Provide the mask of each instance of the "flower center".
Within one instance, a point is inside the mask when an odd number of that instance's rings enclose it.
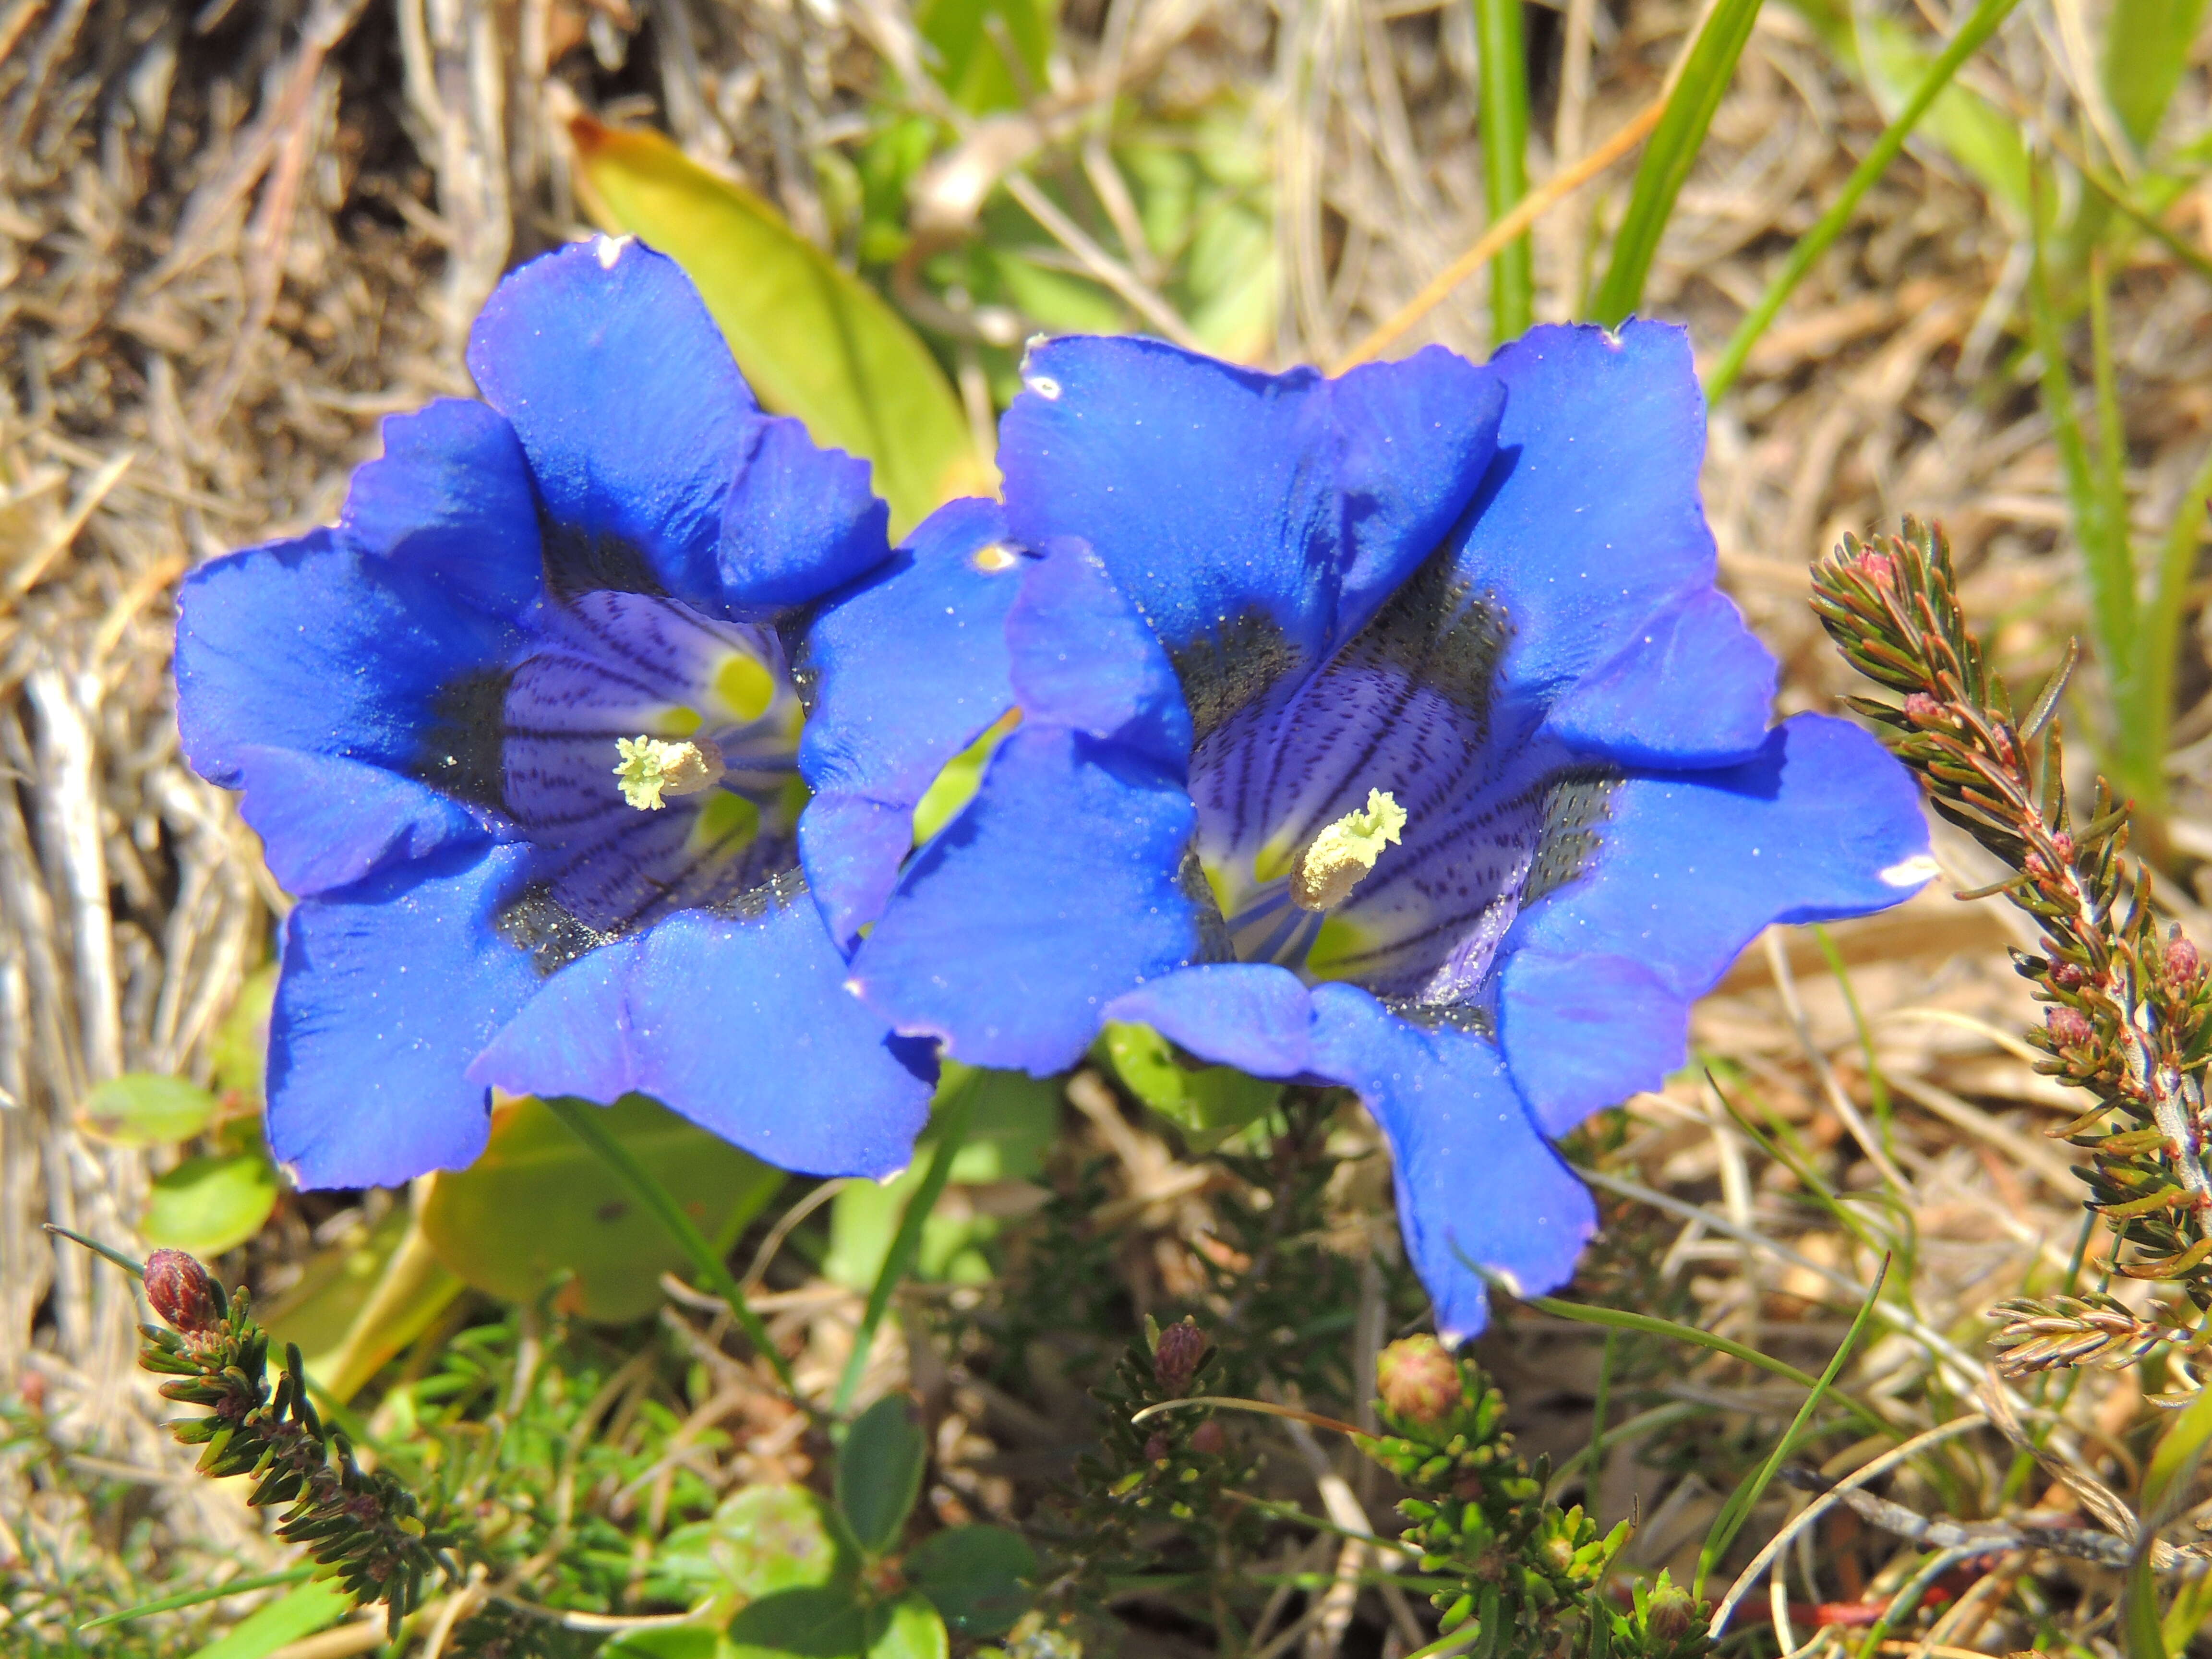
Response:
[[[619,760],[613,769],[618,788],[631,808],[656,811],[666,806],[665,795],[687,796],[711,788],[726,775],[727,769],[719,746],[704,737],[675,743],[642,735],[616,740]]]
[[[605,588],[559,593],[538,618],[538,637],[507,679],[500,715],[499,795],[505,811],[538,851],[538,880],[550,901],[596,937],[619,937],[678,908],[728,904],[795,862],[795,823],[807,797],[795,767],[804,715],[780,638],[770,626],[714,618],[664,594]]]
[[[1365,807],[1348,811],[1325,827],[1309,847],[1291,883],[1291,897],[1298,908],[1322,914],[1339,908],[1376,864],[1385,847],[1400,842],[1408,817],[1390,793],[1370,788]]]

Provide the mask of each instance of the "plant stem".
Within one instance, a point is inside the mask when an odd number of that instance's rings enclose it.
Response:
[[[971,1089],[952,1090],[937,1121],[937,1144],[930,1164],[910,1199],[871,1291],[833,1401],[832,1415],[842,1419],[848,1411],[859,1386],[877,1332],[897,1287],[911,1270],[919,1250],[923,1226],[950,1178],[951,1165],[968,1134],[976,1091]]]
[[[581,1140],[625,1181],[728,1306],[735,1321],[760,1353],[769,1361],[787,1394],[796,1401],[799,1397],[790,1367],[757,1315],[750,1310],[743,1291],[721,1258],[663,1186],[601,1123],[596,1105],[574,1097],[548,1097],[543,1103]]]

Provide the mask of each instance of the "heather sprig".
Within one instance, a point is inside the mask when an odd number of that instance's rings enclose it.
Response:
[[[2035,918],[2043,933],[2039,954],[2014,951],[2014,962],[2046,1010],[2029,1040],[2046,1055],[2038,1068],[2090,1096],[2088,1109],[2051,1133],[2085,1151],[2089,1201],[2134,1254],[2114,1266],[2125,1277],[2176,1283],[2199,1310],[2212,1310],[2212,1182],[2204,1169],[2204,1067],[2212,1038],[2212,994],[2197,945],[2157,920],[2148,869],[2124,855],[2131,810],[2100,779],[2085,822],[2075,823],[2069,802],[2056,708],[2072,665],[2072,653],[2022,719],[1965,620],[1948,546],[1940,530],[1908,517],[1904,534],[1869,545],[1851,536],[1814,568],[1813,607],[1852,665],[1903,700],[1850,699],[1856,710],[1884,727],[1890,749],[1920,778],[1934,811],[1964,830],[2013,873],[1965,898],[2001,894]],[[2006,1303],[2001,1367],[2013,1374],[2137,1353],[2186,1334],[2129,1314],[2105,1298]]]
[[[1580,1504],[1564,1510],[1544,1498],[1549,1472],[1542,1459],[1534,1467],[1513,1451],[1513,1436],[1504,1429],[1504,1398],[1474,1360],[1455,1357],[1432,1336],[1415,1336],[1390,1345],[1377,1359],[1378,1413],[1386,1433],[1361,1442],[1364,1449],[1413,1493],[1397,1505],[1407,1524],[1398,1541],[1419,1557],[1419,1571],[1453,1581],[1431,1596],[1446,1634],[1477,1620],[1483,1651],[1511,1658],[1554,1651],[1560,1620],[1576,1614],[1585,1623],[1588,1651],[1647,1659],[1692,1659],[1708,1650],[1703,1611],[1664,1575],[1637,1590],[1626,1609],[1615,1606],[1601,1595],[1607,1570],[1633,1530],[1626,1521],[1603,1535]]]
[[[253,1317],[246,1289],[228,1293],[198,1261],[181,1251],[155,1250],[144,1267],[148,1300],[174,1328],[143,1325],[142,1368],[168,1378],[158,1389],[163,1398],[205,1410],[167,1425],[179,1443],[204,1447],[197,1469],[213,1478],[250,1474],[257,1481],[247,1501],[255,1507],[287,1505],[276,1535],[301,1546],[360,1604],[384,1602],[394,1638],[406,1616],[422,1604],[425,1583],[461,1577],[452,1550],[463,1540],[437,1516],[426,1516],[412,1492],[386,1472],[362,1470],[344,1433],[322,1420],[311,1401],[299,1346],[288,1343],[272,1386],[269,1375],[269,1335]]]

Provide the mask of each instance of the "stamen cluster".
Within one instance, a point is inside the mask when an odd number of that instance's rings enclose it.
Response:
[[[2051,1133],[2084,1150],[2090,1207],[2104,1214],[2134,1257],[2115,1264],[2126,1277],[2176,1283],[2199,1310],[2212,1310],[2212,1181],[2206,1170],[2204,1070],[2212,1040],[2212,994],[2197,948],[2175,928],[2160,928],[2148,868],[2124,856],[2131,809],[2100,781],[2085,823],[2070,816],[2056,708],[2073,663],[2072,653],[2023,720],[2016,720],[2004,682],[1990,670],[1960,609],[1950,550],[1940,531],[1908,517],[1902,535],[1870,546],[1852,537],[1814,567],[1814,607],[1844,654],[1866,676],[1901,696],[1901,702],[1853,697],[1852,707],[1883,726],[1890,750],[1918,776],[1936,811],[1965,830],[2013,873],[1961,899],[2001,894],[2038,920],[2041,952],[2013,952],[2046,1013],[2029,1038],[2046,1056],[2038,1068],[2090,1096],[2088,1109]],[[2124,1329],[2112,1324],[2109,1309],[2052,1304],[2008,1303],[2004,1368],[2017,1373],[2087,1361],[2172,1335],[2130,1316]]]

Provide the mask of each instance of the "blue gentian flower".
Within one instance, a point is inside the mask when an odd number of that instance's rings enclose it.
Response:
[[[1776,665],[1714,584],[1716,550],[1697,494],[1705,413],[1681,332],[1638,322],[1621,329],[1542,327],[1480,367],[1439,349],[1328,380],[1307,370],[1269,377],[1141,339],[1066,338],[1035,349],[1000,436],[1009,529],[1036,554],[1007,627],[1021,723],[995,755],[970,805],[915,858],[853,964],[855,988],[902,1033],[938,1037],[962,1060],[1048,1073],[1075,1062],[1104,1021],[1148,1022],[1198,1060],[1356,1090],[1389,1137],[1405,1236],[1448,1338],[1485,1322],[1484,1270],[1533,1291],[1562,1284],[1595,1221],[1591,1200],[1550,1143],[1591,1112],[1658,1083],[1683,1058],[1688,1008],[1765,924],[1855,915],[1899,902],[1933,872],[1915,787],[1873,739],[1844,721],[1805,714],[1770,728]]]
[[[267,1133],[304,1186],[384,1184],[471,1162],[486,1141],[489,1090],[612,1099],[641,1091],[782,1168],[879,1176],[903,1166],[927,1110],[935,1060],[845,993],[846,945],[883,898],[911,841],[911,808],[944,763],[1009,706],[1003,623],[1018,581],[994,503],[953,503],[893,552],[865,462],[815,448],[797,421],[763,415],[695,291],[672,263],[638,244],[603,239],[549,254],[507,277],[477,321],[467,359],[484,401],[444,400],[385,425],[385,455],[358,471],[337,526],[213,561],[185,582],[178,635],[179,720],[189,762],[213,782],[239,789],[276,878],[294,894],[271,1026]]]

